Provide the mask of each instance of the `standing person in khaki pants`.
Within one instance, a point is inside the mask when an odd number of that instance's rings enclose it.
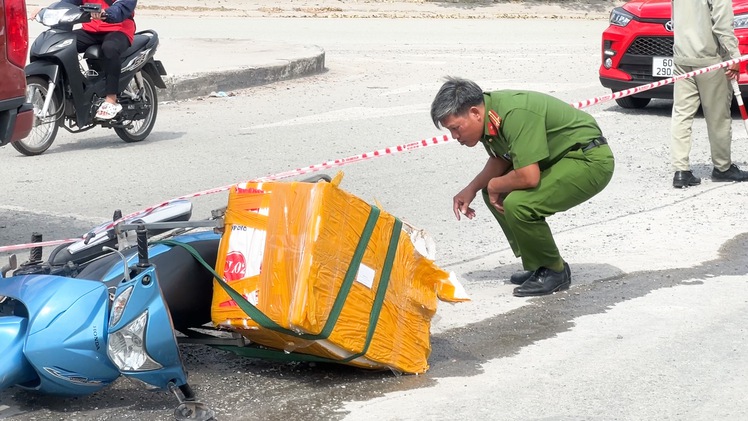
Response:
[[[692,143],[691,132],[694,117],[701,104],[706,122],[713,166],[712,181],[748,181],[748,172],[740,170],[731,160],[732,122],[730,110],[732,95],[729,79],[737,79],[740,66],[736,63],[727,68],[726,74],[719,70],[676,81],[674,87],[674,102],[672,114],[672,133],[671,154],[674,171],[673,186],[678,189],[702,183],[699,177],[694,176],[690,169],[689,158]],[[728,60],[740,57],[737,38],[734,34],[733,22],[734,18],[731,0],[672,0],[672,19],[674,30],[674,54],[675,74],[682,74]]]

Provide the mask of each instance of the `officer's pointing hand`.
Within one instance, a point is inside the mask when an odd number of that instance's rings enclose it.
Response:
[[[453,198],[453,210],[457,220],[459,221],[461,219],[461,215],[465,215],[468,219],[472,219],[475,215],[475,210],[469,206],[475,196],[475,192],[471,195],[464,190],[459,193]]]
[[[455,213],[456,216],[458,221],[461,219],[460,214],[466,215],[465,216],[469,219],[473,219],[475,215],[475,210],[467,205],[468,204],[462,204],[459,208],[459,210],[456,210]]]

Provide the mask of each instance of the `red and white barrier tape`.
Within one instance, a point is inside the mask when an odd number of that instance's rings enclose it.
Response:
[[[56,240],[33,243],[20,244],[16,245],[0,247],[0,253],[5,252],[38,247],[46,247],[75,242],[83,239],[90,234],[94,235],[108,230],[112,228],[118,223],[128,219],[141,218],[150,214],[160,208],[167,206],[175,201],[198,197],[221,192],[229,190],[234,184],[230,185],[206,190],[175,198],[158,204],[139,211],[128,214],[117,220],[91,231],[83,236],[76,238],[61,240]]]
[[[0,252],[7,252],[26,249],[30,249],[35,247],[52,246],[71,243],[80,240],[80,238],[75,238],[77,239],[57,240],[49,241],[33,243],[29,243],[6,246],[0,247]]]
[[[297,176],[361,161],[396,154],[439,144],[447,143],[452,140],[446,135],[390,147],[344,158],[326,162],[254,179],[253,181],[272,181]],[[173,202],[226,191],[237,184],[233,184],[211,189],[174,198],[139,211],[128,214],[119,219],[91,231],[85,235],[95,234],[112,229],[116,224],[125,220],[144,217],[158,209],[167,206]],[[0,247],[0,253],[36,247],[43,247],[70,243],[86,238],[83,236],[79,238],[31,243]]]
[[[746,132],[748,133],[748,113],[744,104],[742,96],[738,82],[735,80],[730,80],[733,90],[734,96],[737,102],[739,108]]]
[[[305,174],[375,158],[386,156],[449,142],[451,139],[446,135],[428,140],[423,140],[395,146],[332,161],[258,178],[252,181],[272,181]],[[737,58],[666,79],[606,95],[569,104],[579,109],[639,93],[672,83],[678,80],[691,77],[719,69],[748,59],[748,55]],[[142,210],[128,214],[119,219],[86,234],[97,234],[108,230],[124,220],[145,216],[173,202],[226,191],[236,184],[206,190],[174,198]],[[64,244],[78,241],[86,236],[80,238],[31,243],[0,247],[0,253],[36,247],[43,247]],[[745,127],[748,131],[748,122]]]
[[[282,173],[271,175],[253,180],[260,182],[276,180],[318,171],[341,166],[365,160],[391,155],[402,152],[407,152],[413,150],[435,145],[446,143],[452,141],[446,134],[439,137],[434,137],[429,140],[425,139],[420,141],[395,146],[336,160],[324,162],[320,164],[288,171]]]
[[[579,109],[628,96],[643,92],[652,89],[672,83],[678,80],[695,76],[729,66],[733,64],[748,60],[748,54],[735,59],[730,60],[669,78],[617,92],[579,102],[571,103],[572,106]]]

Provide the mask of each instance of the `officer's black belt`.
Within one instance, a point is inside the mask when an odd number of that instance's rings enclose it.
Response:
[[[583,146],[581,145],[577,145],[570,150],[577,150],[581,149],[583,153],[589,150],[599,146],[608,144],[607,140],[604,136],[600,136],[587,144]]]

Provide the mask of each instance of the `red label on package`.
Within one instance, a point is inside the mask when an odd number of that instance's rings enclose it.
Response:
[[[241,252],[233,251],[228,253],[225,260],[224,273],[224,279],[228,282],[239,280],[244,278],[246,271],[246,263],[244,255]]]

